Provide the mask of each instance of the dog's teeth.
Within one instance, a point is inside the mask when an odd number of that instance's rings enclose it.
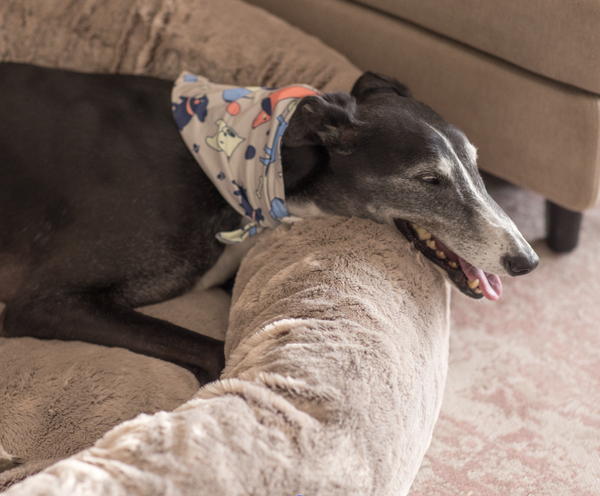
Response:
[[[445,259],[447,258],[444,252],[440,250],[437,250],[436,252],[436,256],[441,259]]]
[[[437,250],[437,247],[434,240],[428,239],[426,242],[426,244],[429,248],[433,250]]]
[[[432,235],[427,231],[419,226],[415,225],[413,225],[414,228],[418,236],[419,240],[423,241],[428,240],[430,239]]]
[[[483,291],[478,287],[473,291],[477,294],[481,294]]]
[[[479,285],[479,279],[476,279],[472,281],[467,281],[468,286],[472,289],[474,289],[478,287]]]
[[[450,261],[449,263],[450,267],[454,268],[455,269],[459,268],[458,267],[457,263],[453,261]]]

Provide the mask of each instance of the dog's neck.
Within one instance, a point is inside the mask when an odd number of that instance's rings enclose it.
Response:
[[[317,177],[326,171],[329,160],[329,155],[327,150],[324,146],[316,145],[312,145],[297,147],[289,147],[284,144],[281,148],[281,159],[286,199],[289,200],[301,201],[303,199],[310,199],[311,190],[317,182]]]

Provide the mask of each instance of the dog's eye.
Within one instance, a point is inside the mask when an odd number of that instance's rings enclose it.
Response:
[[[426,176],[428,177],[424,177],[422,180],[427,183],[436,185],[440,183],[439,179],[433,176]]]

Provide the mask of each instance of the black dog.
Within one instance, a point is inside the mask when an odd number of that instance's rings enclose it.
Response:
[[[202,383],[218,378],[224,364],[223,343],[136,312],[132,308],[169,299],[189,289],[216,264],[225,247],[215,239],[216,233],[240,228],[240,218],[203,173],[182,140],[172,114],[170,97],[172,82],[147,77],[116,75],[91,75],[18,64],[0,63],[0,301],[7,303],[2,321],[2,335],[78,340],[110,346],[118,346],[183,365],[194,371]],[[530,271],[538,259],[507,217],[487,195],[476,170],[474,149],[464,135],[425,105],[411,98],[408,89],[393,79],[367,72],[356,84],[351,95],[336,93],[302,99],[283,137],[282,156],[285,187],[290,213],[303,217],[332,214],[367,217],[379,222],[396,223],[405,231],[415,222],[441,240],[449,260],[469,260],[468,267],[514,275]],[[439,263],[463,292],[470,274]]]

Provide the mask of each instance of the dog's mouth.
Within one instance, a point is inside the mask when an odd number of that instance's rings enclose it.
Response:
[[[494,302],[502,296],[502,284],[499,277],[495,274],[487,273],[474,266],[450,250],[438,239],[423,228],[402,219],[395,219],[396,228],[410,241],[431,261],[445,271],[450,279],[462,293],[472,298],[478,299],[484,297]]]

